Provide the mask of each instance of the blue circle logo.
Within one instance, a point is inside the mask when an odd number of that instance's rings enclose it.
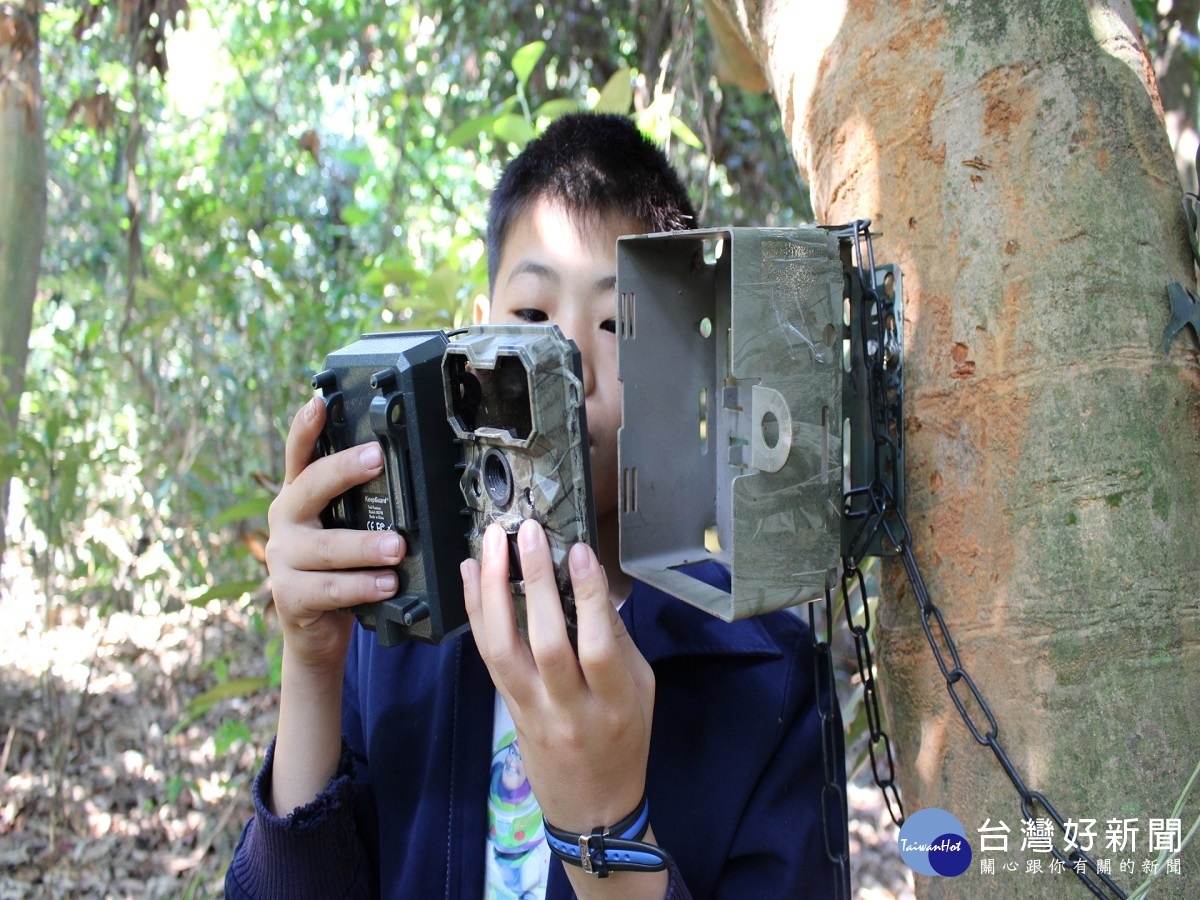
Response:
[[[963,873],[970,866],[973,855],[964,830],[958,819],[948,812],[937,808],[930,808],[917,811],[906,817],[897,837],[901,858],[914,872],[930,876],[954,877]]]

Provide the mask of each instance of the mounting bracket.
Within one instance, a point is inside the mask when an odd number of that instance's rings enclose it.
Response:
[[[866,556],[891,556],[898,552],[881,526],[888,518],[904,511],[904,495],[902,274],[895,264],[877,265],[874,259],[868,220],[860,220],[832,230],[839,238],[845,282],[845,319],[848,331],[843,389],[846,441],[845,509],[842,524],[842,556],[857,561]]]

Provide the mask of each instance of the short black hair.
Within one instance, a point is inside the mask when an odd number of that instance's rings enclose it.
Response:
[[[514,220],[536,201],[545,198],[561,203],[568,213],[581,221],[614,213],[626,214],[639,222],[647,232],[677,231],[696,227],[696,213],[684,185],[659,146],[643,134],[631,118],[617,114],[573,113],[556,118],[539,137],[529,143],[506,167],[490,199],[487,227],[487,243],[489,288],[493,288],[503,245]]]

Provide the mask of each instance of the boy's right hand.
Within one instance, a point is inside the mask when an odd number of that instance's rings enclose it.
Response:
[[[319,516],[328,504],[341,493],[378,475],[384,466],[378,443],[357,446],[314,460],[318,438],[325,421],[325,403],[316,397],[296,414],[286,440],[284,485],[268,511],[269,533],[266,555],[276,609],[280,619],[286,654],[302,666],[342,670],[354,619],[345,608],[363,603],[387,600],[397,591],[397,575],[393,569],[407,552],[403,539],[393,532],[376,532],[354,529],[324,529]]]

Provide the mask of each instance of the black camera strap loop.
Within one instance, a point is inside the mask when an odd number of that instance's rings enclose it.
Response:
[[[1066,822],[1042,794],[1028,787],[1000,743],[999,726],[980,689],[965,668],[944,617],[930,597],[913,552],[912,534],[899,501],[902,472],[879,464],[896,446],[898,431],[893,425],[895,383],[890,379],[900,360],[887,354],[896,343],[883,315],[868,316],[864,311],[857,336],[863,342],[859,350],[866,367],[876,465],[869,485],[852,485],[845,495],[845,517],[858,522],[842,562],[841,578],[848,625],[855,640],[858,674],[863,686],[869,732],[869,750],[875,782],[883,793],[890,815],[897,825],[903,824],[904,816],[896,783],[891,743],[883,727],[877,699],[869,633],[870,617],[860,565],[872,546],[887,548],[886,555],[900,556],[921,616],[922,627],[953,703],[976,742],[990,749],[1018,793],[1022,817],[1032,820],[1038,807],[1064,831]],[[861,310],[880,307],[883,300],[877,290],[869,220],[859,220],[845,227],[838,234],[852,238],[861,298]],[[1074,844],[1067,849],[1051,846],[1054,857],[1073,872],[1095,897],[1125,900],[1126,896],[1085,851]],[[862,624],[856,624],[849,605],[853,582],[862,599]],[[843,861],[830,849],[832,824],[824,805],[827,851],[832,861]],[[828,578],[825,595],[827,621],[832,618],[832,589]],[[814,644],[828,646],[829,624],[825,641],[813,635]],[[826,760],[827,793],[830,785],[830,766]],[[884,759],[887,765],[884,773],[879,769]],[[974,718],[968,707],[978,710]]]

